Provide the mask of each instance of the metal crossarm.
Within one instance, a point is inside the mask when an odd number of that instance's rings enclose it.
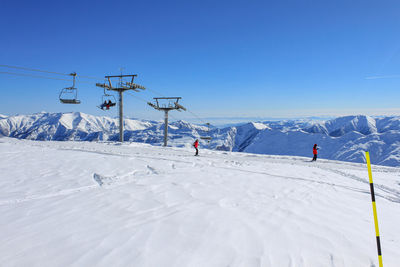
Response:
[[[108,90],[110,90],[111,87],[105,83],[96,83],[96,86],[99,87],[104,88]]]

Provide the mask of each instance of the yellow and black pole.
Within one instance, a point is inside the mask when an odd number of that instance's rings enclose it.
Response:
[[[382,255],[381,248],[379,231],[377,214],[375,198],[374,187],[373,183],[371,166],[369,153],[367,150],[366,154],[366,158],[368,170],[370,187],[372,202],[373,211],[375,228],[376,235],[377,247],[378,253],[379,267],[383,267],[382,259]]]

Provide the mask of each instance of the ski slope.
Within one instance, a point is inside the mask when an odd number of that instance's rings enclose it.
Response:
[[[200,150],[200,157],[193,157],[194,151],[188,148],[165,148],[136,143],[118,143],[34,141],[0,138],[0,151],[2,158],[0,165],[0,266],[142,266],[180,266],[184,267],[241,266],[290,266],[294,267],[327,266],[378,266],[372,210],[366,165],[362,164],[323,160],[312,163],[309,158],[285,156],[271,156],[242,153]],[[373,166],[374,178],[384,266],[400,266],[400,168]]]

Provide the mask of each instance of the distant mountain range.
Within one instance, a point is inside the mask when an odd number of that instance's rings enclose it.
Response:
[[[400,117],[388,117],[374,118],[362,115],[357,116],[346,116],[324,121],[304,120],[294,120],[255,122],[222,128],[213,128],[209,129],[203,125],[197,125],[182,121],[173,122],[169,124],[169,145],[180,147],[190,147],[194,139],[200,138],[201,148],[206,148],[229,151],[279,155],[290,155],[311,157],[313,144],[319,144],[319,158],[356,162],[365,162],[364,151],[368,150],[371,155],[371,159],[374,164],[393,166],[400,166]],[[63,141],[67,140],[86,141],[117,141],[119,136],[118,131],[118,119],[94,116],[78,112],[75,113],[39,113],[31,115],[4,116],[0,114],[0,135],[22,139],[39,140],[52,140]],[[125,128],[124,137],[125,141],[142,142],[157,145],[163,145],[163,122],[130,119],[125,119]],[[212,137],[210,144],[199,137]]]

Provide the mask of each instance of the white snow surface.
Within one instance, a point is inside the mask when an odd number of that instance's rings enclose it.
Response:
[[[322,160],[310,162],[308,158],[289,156],[272,156],[200,149],[200,157],[194,157],[192,148],[157,147],[139,143],[132,143],[57,141],[34,141],[3,137],[0,141],[0,152],[2,156],[0,163],[0,266],[50,266],[181,266],[185,267],[242,266],[290,266],[295,267],[330,266],[378,266],[375,235],[366,164]],[[384,266],[399,266],[400,252],[400,168],[373,166],[373,170]]]

